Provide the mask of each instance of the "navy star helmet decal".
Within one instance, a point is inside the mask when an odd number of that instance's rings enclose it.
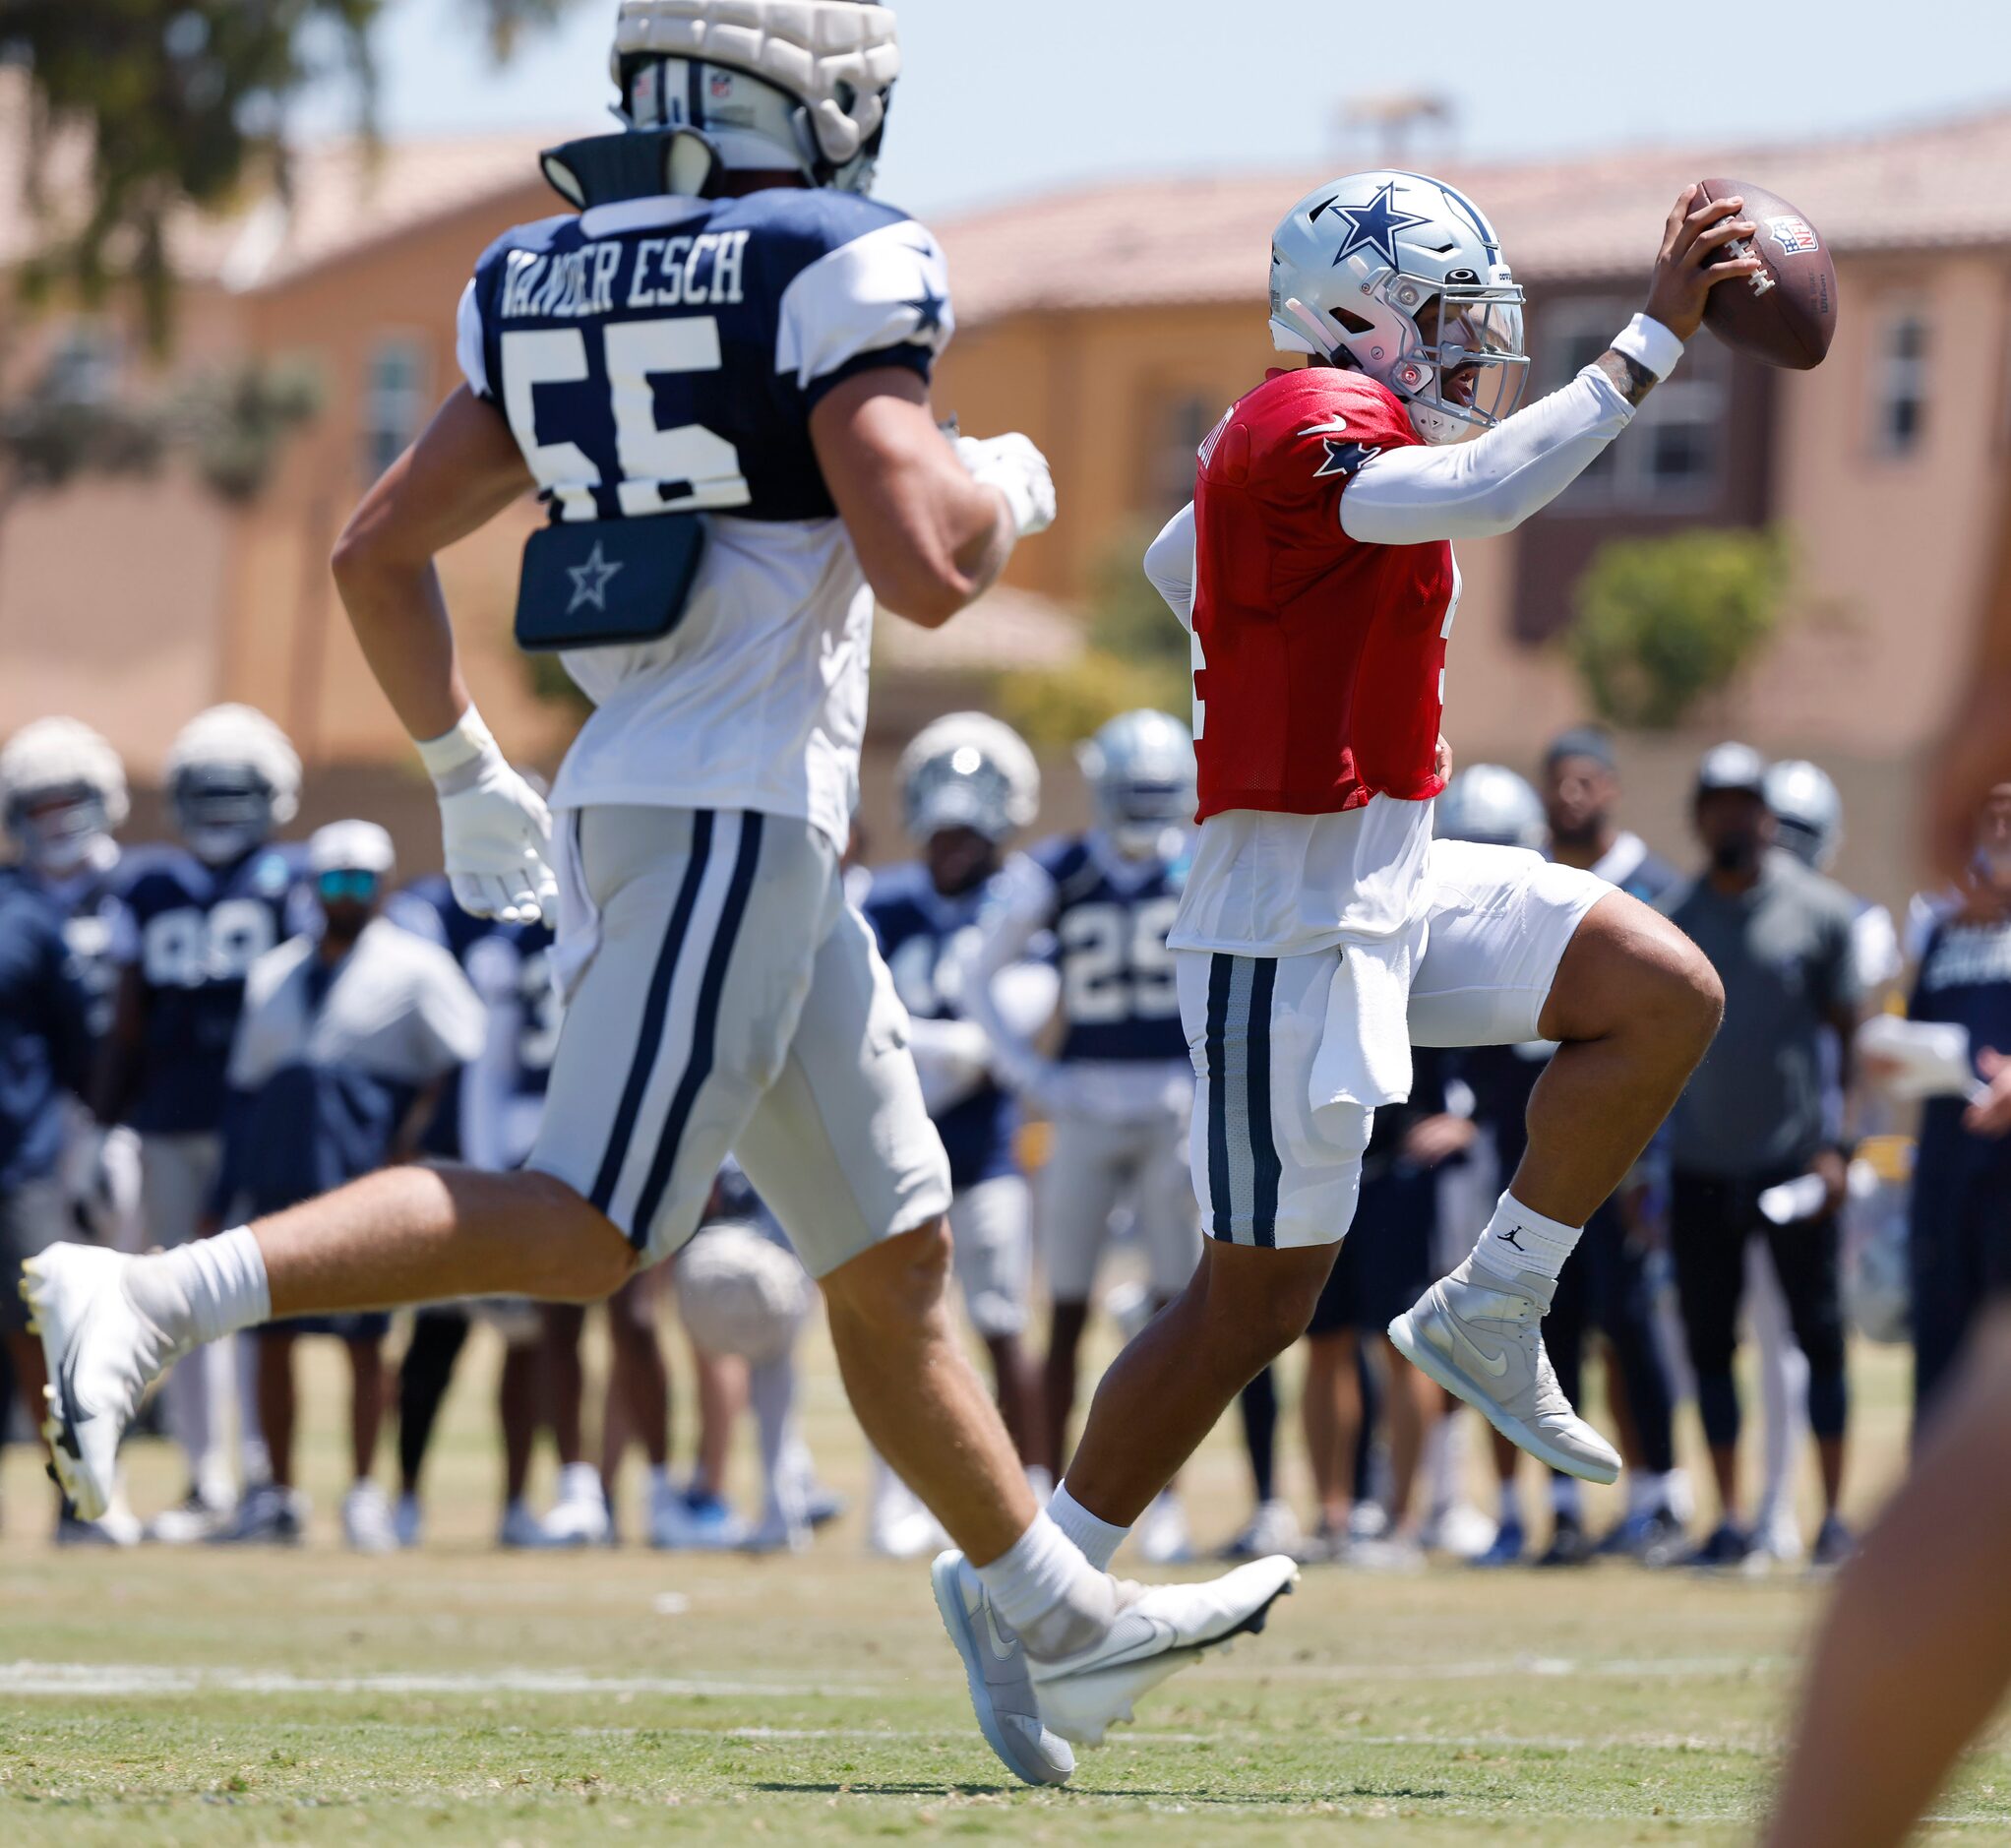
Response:
[[[1334,268],[1362,250],[1372,251],[1381,262],[1393,268],[1398,264],[1394,240],[1398,231],[1432,221],[1426,216],[1403,212],[1394,205],[1395,182],[1386,182],[1367,205],[1360,207],[1343,206],[1330,200],[1310,214],[1313,220],[1330,209],[1350,227],[1333,260]]]

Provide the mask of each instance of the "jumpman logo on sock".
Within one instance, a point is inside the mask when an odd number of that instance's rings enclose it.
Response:
[[[1512,1227],[1496,1235],[1500,1240],[1509,1244],[1520,1253],[1527,1257],[1526,1249],[1520,1245],[1518,1234],[1520,1227]]]

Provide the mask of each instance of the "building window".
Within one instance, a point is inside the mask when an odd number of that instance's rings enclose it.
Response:
[[[1602,511],[1616,508],[1679,511],[1709,504],[1719,494],[1725,465],[1725,416],[1729,399],[1730,355],[1714,339],[1690,341],[1681,368],[1643,402],[1627,435],[1609,445],[1555,504],[1563,512]],[[1556,390],[1609,349],[1614,334],[1625,325],[1631,311],[1625,301],[1600,298],[1559,301],[1541,309],[1536,393]]]
[[[1227,406],[1212,398],[1176,394],[1162,400],[1155,428],[1156,432],[1147,484],[1152,514],[1171,516],[1194,497],[1198,450]]]
[[[1906,457],[1917,448],[1924,432],[1927,405],[1929,334],[1925,317],[1911,307],[1889,315],[1881,328],[1875,365],[1875,443],[1880,452],[1889,457]]]
[[[368,478],[375,480],[403,453],[420,431],[429,405],[426,350],[422,339],[412,336],[393,336],[380,339],[371,351],[364,401],[364,464]]]

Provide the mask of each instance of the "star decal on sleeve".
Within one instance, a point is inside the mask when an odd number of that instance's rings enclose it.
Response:
[[[566,569],[576,588],[566,614],[571,615],[589,605],[605,613],[607,609],[607,590],[612,579],[625,569],[624,564],[607,560],[601,541],[596,540],[593,551],[580,566]]]
[[[916,314],[917,320],[916,337],[942,332],[945,324],[945,312],[948,305],[947,297],[938,294],[930,284],[925,283],[924,292],[920,297],[904,301],[902,305]]]
[[[1360,251],[1370,250],[1387,266],[1396,267],[1395,235],[1400,230],[1430,222],[1429,217],[1404,212],[1394,205],[1395,181],[1388,181],[1365,207],[1332,206],[1335,216],[1347,223],[1349,230],[1333,259],[1335,267]]]

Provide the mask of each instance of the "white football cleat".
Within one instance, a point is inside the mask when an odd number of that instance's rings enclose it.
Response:
[[[547,1545],[563,1547],[606,1544],[612,1531],[612,1517],[606,1494],[597,1471],[590,1464],[566,1465],[561,1472],[558,1500],[541,1521]]]
[[[1608,1485],[1617,1479],[1621,1460],[1612,1446],[1577,1415],[1560,1389],[1538,1327],[1554,1292],[1554,1282],[1527,1272],[1513,1286],[1495,1281],[1468,1261],[1449,1276],[1432,1285],[1412,1309],[1389,1323],[1388,1335],[1397,1350],[1444,1388],[1483,1413],[1501,1435],[1551,1467],[1584,1480]]]
[[[356,1481],[345,1494],[340,1510],[341,1525],[345,1544],[352,1552],[384,1556],[398,1550],[400,1544],[394,1523],[391,1506],[381,1487],[371,1479]]]
[[[399,1550],[409,1550],[418,1547],[422,1542],[425,1524],[423,1504],[417,1494],[401,1493],[394,1509],[392,1516],[392,1529]]]
[[[105,1249],[60,1243],[24,1263],[20,1290],[28,1308],[30,1329],[40,1337],[47,1372],[45,1435],[52,1454],[51,1471],[81,1520],[97,1521],[113,1500],[117,1447],[147,1388],[184,1351],[133,1304],[123,1281],[131,1258]]]
[[[1261,1632],[1275,1599],[1295,1588],[1300,1576],[1296,1560],[1276,1556],[1249,1564],[1207,1583],[1143,1586],[1119,1580],[1120,1606],[1116,1622],[1097,1644],[1058,1660],[1029,1662],[1042,1719],[1055,1733],[1079,1745],[1100,1745],[1111,1725],[1132,1719],[1135,1701],[1173,1674],[1213,1649],[1226,1647],[1237,1635]]]
[[[958,1551],[941,1553],[931,1571],[937,1606],[951,1639],[964,1662],[972,1704],[986,1741],[1006,1768],[1028,1785],[1049,1786],[1065,1783],[1074,1770],[1075,1758],[1067,1744],[1044,1724],[1025,1655],[1016,1633],[996,1616],[981,1584]]]

